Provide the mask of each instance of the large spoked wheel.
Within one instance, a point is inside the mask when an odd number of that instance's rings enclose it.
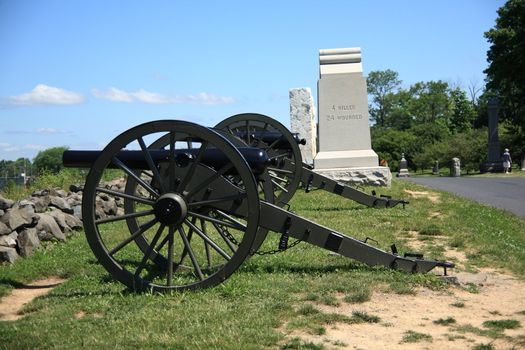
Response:
[[[94,163],[87,177],[83,198],[83,218],[88,243],[98,260],[112,276],[133,290],[150,290],[164,292],[170,290],[204,288],[218,284],[230,276],[243,262],[249,254],[258,229],[259,215],[259,200],[256,182],[248,165],[237,149],[226,139],[210,129],[188,122],[166,120],[143,124],[124,132],[108,144]],[[133,204],[133,209],[117,216],[103,217],[97,205],[102,195]],[[122,192],[105,188],[102,182],[107,178],[125,176],[135,190]],[[169,141],[164,149],[150,146],[156,141],[167,137]],[[208,151],[223,162],[210,161]],[[232,175],[242,180],[234,183],[227,178]],[[157,263],[161,256],[163,264]],[[131,217],[134,224],[129,225]]]
[[[251,113],[245,113],[232,116],[218,123],[215,128],[226,131],[234,135],[243,139],[248,145],[266,150],[269,156],[273,161],[273,165],[267,168],[274,194],[274,204],[282,207],[290,201],[300,184],[302,168],[302,158],[298,144],[296,139],[288,129],[273,118],[261,114]]]
[[[139,221],[134,215],[137,210],[136,202],[129,197],[124,199],[124,213],[128,216],[126,220],[128,226],[129,232],[136,232],[139,228]],[[257,177],[262,180],[257,182],[259,194],[259,198],[273,203],[273,189],[268,172],[264,172]],[[160,269],[168,270],[168,259],[154,248],[150,252],[150,258]],[[148,146],[148,149],[153,151],[163,149],[169,149],[171,135],[167,134],[162,136]],[[248,147],[248,145],[241,139],[229,133],[217,129],[213,129],[218,133],[227,139],[235,148]],[[259,226],[250,254],[255,253],[267,236],[268,230]],[[134,195],[137,191],[144,191],[139,184],[134,178],[128,178],[125,187],[125,194],[130,195]],[[174,140],[188,149],[194,149],[195,147],[193,140],[189,139],[184,135],[177,133]],[[150,249],[150,245],[145,237],[139,236],[134,241],[145,254]],[[151,170],[145,169],[135,171],[136,177],[140,177],[151,181],[152,177]],[[234,175],[227,175],[227,177],[232,183],[242,187],[242,179],[236,174]],[[182,253],[180,260],[172,261],[173,269],[177,269],[178,266],[188,252],[186,248]],[[188,241],[192,242],[193,232],[190,230],[188,236]]]

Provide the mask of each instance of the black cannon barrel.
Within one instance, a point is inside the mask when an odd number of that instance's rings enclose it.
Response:
[[[88,168],[97,160],[102,151],[94,150],[68,150],[63,153],[62,161],[65,167]],[[252,147],[240,147],[238,149],[248,163],[252,171],[256,175],[262,174],[271,161],[266,152],[258,148]],[[149,169],[143,150],[123,150],[117,153],[116,158],[132,169],[140,169],[145,170]],[[206,149],[201,159],[202,163],[215,169],[219,169],[230,162],[227,156],[221,150],[214,148]],[[177,149],[175,152],[175,159],[177,163],[182,164],[190,161],[197,156],[199,149]],[[169,150],[161,149],[152,149],[148,151],[155,164],[169,161]],[[108,167],[117,168],[115,164],[111,163]]]
[[[291,150],[292,147],[287,139],[283,134],[279,132],[272,131],[256,130],[258,131],[253,131],[248,134],[247,132],[239,131],[235,132],[236,136],[244,140],[248,139],[247,135],[249,135],[251,140],[260,140],[269,145],[272,145],[272,148],[277,149],[287,150]],[[306,139],[300,139],[298,133],[292,133],[293,137],[297,143],[302,145],[306,144]]]

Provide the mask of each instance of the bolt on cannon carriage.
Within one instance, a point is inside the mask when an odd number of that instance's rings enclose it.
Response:
[[[453,263],[425,259],[419,254],[399,255],[394,247],[388,252],[330,229],[282,208],[287,204],[301,183],[308,190],[312,187],[318,187],[375,208],[386,208],[407,202],[367,194],[317,174],[303,165],[299,149],[300,140],[274,119],[258,114],[242,114],[228,118],[212,129],[185,121],[162,120],[145,123],[125,131],[114,139],[101,151],[65,151],[63,157],[64,166],[90,168],[83,190],[82,214],[87,241],[97,259],[112,276],[134,291],[151,290],[161,292],[211,287],[227,279],[241,264],[258,250],[269,232],[281,234],[279,249],[286,249],[289,236],[370,265],[380,265],[409,272],[427,272],[437,267],[448,268],[454,267]],[[108,196],[123,202],[124,212],[112,217],[106,217],[96,209],[100,196]],[[105,187],[104,179],[116,176],[126,176],[125,188],[121,191]]]

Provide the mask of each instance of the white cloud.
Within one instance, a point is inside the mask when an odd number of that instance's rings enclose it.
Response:
[[[23,146],[23,149],[30,150],[43,150],[45,147],[41,145],[33,144],[27,144]]]
[[[64,130],[54,128],[38,128],[37,131],[38,134],[66,134],[70,132],[66,130]]]
[[[69,105],[82,103],[85,99],[81,94],[50,86],[43,84],[37,84],[32,91],[15,96],[6,97],[7,106],[22,106],[45,105]]]
[[[236,101],[233,97],[225,96],[220,96],[204,92],[196,95],[168,95],[147,91],[142,89],[132,92],[128,92],[112,87],[106,90],[93,89],[92,94],[98,98],[118,102],[125,102],[130,103],[135,102],[153,104],[204,104],[208,105],[229,104],[235,103]]]

